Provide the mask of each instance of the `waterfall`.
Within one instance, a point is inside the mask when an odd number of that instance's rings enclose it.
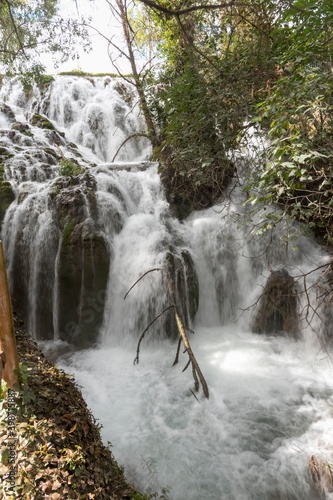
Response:
[[[306,318],[307,296],[300,276],[305,274],[312,304],[316,302],[315,283],[321,271],[309,272],[328,261],[325,250],[312,239],[300,235],[294,249],[284,243],[279,227],[259,237],[249,237],[249,227],[232,217],[241,210],[246,220],[243,192],[234,186],[218,206],[195,212],[182,223],[173,217],[163,192],[156,163],[149,162],[150,147],[144,138],[133,138],[120,151],[115,164],[111,160],[126,137],[144,129],[132,88],[116,79],[59,77],[28,100],[18,83],[11,81],[1,88],[0,127],[1,174],[7,198],[2,195],[2,234],[13,301],[22,310],[28,329],[49,355],[58,355],[57,365],[74,374],[92,411],[102,424],[102,438],[113,443],[113,453],[136,488],[149,493],[167,491],[171,500],[312,500],[316,497],[311,485],[309,466],[312,455],[331,461],[330,449],[333,438],[333,395],[332,362],[324,347],[316,314],[309,325]],[[272,272],[282,271],[295,279],[299,296],[297,307],[301,317],[298,336],[252,333],[259,299]],[[139,336],[153,319],[170,304],[164,275],[158,269],[143,277],[124,300],[125,293],[145,272],[167,265],[172,269],[178,303],[188,328],[192,347],[210,388],[210,399],[192,395],[193,380],[190,371],[181,372],[188,359],[182,353],[179,365],[173,366],[177,332],[171,311],[159,318],[147,333],[141,347],[140,365],[132,365]],[[65,156],[85,169],[79,176],[60,176],[61,157],[55,143]]]

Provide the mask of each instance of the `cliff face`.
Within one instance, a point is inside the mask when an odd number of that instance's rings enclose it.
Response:
[[[50,498],[54,500],[67,499],[108,499],[144,498],[124,481],[123,471],[118,465],[109,448],[104,446],[101,441],[99,426],[90,412],[74,380],[50,363],[22,327],[22,321],[16,319],[15,324],[21,371],[21,388],[5,396],[1,403],[0,438],[2,454],[2,463],[0,469],[4,499],[12,498],[14,492],[21,498],[36,500]],[[12,415],[12,428],[8,427],[8,413]]]

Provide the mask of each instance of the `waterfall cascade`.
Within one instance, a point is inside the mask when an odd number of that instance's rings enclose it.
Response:
[[[110,162],[125,137],[143,130],[133,92],[121,82],[107,78],[88,79],[60,77],[29,101],[18,83],[9,83],[2,88],[0,97],[7,99],[0,107],[0,145],[3,188],[0,201],[3,239],[12,294],[24,315],[28,329],[49,351],[70,344],[89,349],[68,354],[57,361],[66,371],[74,372],[88,403],[103,425],[103,438],[113,441],[115,457],[125,468],[125,473],[139,490],[155,492],[167,486],[169,498],[175,500],[279,500],[309,500],[317,498],[310,486],[309,458],[317,454],[331,461],[329,449],[333,440],[333,398],[332,365],[328,352],[322,349],[318,320],[314,314],[312,330],[301,313],[298,337],[250,333],[254,321],[252,305],[256,303],[271,272],[282,270],[297,281],[299,312],[307,306],[307,297],[297,276],[308,272],[327,260],[321,247],[311,239],[299,236],[295,251],[282,244],[278,230],[257,238],[247,238],[248,229],[233,222],[231,214],[242,209],[243,194],[235,188],[219,206],[193,213],[186,221],[180,222],[172,217],[161,186],[156,164],[148,162],[149,147],[144,138],[134,138],[121,149],[116,163]],[[162,274],[157,271],[142,278],[124,302],[123,297],[132,284],[148,270],[162,267],[167,260],[171,264],[177,296],[187,326],[196,330],[190,340],[210,388],[210,400],[194,399],[189,388],[192,384],[191,374],[171,365],[174,357],[176,328],[171,313],[160,318],[146,336],[139,366],[132,366],[138,337],[154,317],[168,305],[167,287]],[[78,162],[86,170],[77,176],[60,176],[61,158],[58,147],[68,159]],[[319,271],[308,275],[308,285],[315,284]],[[314,288],[309,291],[312,301],[316,300]]]

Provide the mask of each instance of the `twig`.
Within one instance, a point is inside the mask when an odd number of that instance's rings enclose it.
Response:
[[[60,148],[56,143],[53,143],[53,146],[56,147],[60,154],[64,161],[65,159],[66,161],[66,158]]]
[[[183,339],[179,338],[177,349],[176,356],[174,362],[172,366],[174,366],[178,363],[179,359],[179,357],[180,349],[182,340]]]
[[[130,288],[127,292],[124,297],[124,301],[128,295],[133,288],[135,287],[138,282],[148,274],[154,271],[160,271],[163,269],[159,268],[153,268],[142,275]]]
[[[183,372],[185,372],[188,367],[190,364],[191,361],[190,358],[182,371]]]
[[[148,134],[144,133],[136,133],[127,137],[121,144],[117,150],[113,158],[112,157],[112,162],[114,162],[120,150],[127,142],[129,140],[136,137],[145,137],[149,139],[149,138]]]
[[[199,401],[197,397],[191,388],[189,388],[192,394],[199,403]]]
[[[133,363],[134,365],[139,363],[139,354],[141,341],[142,341],[145,335],[145,334],[155,321],[169,309],[174,307],[174,305],[171,305],[166,308],[154,318],[141,335],[138,343],[137,350],[137,354],[135,358]]]

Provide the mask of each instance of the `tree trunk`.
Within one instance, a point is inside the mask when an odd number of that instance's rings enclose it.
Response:
[[[12,309],[4,257],[2,242],[0,240],[0,352],[1,364],[3,367],[3,359],[5,356],[5,361],[2,373],[2,379],[6,382],[8,387],[11,387],[18,382],[18,374],[13,371],[18,370],[19,364],[17,351]]]
[[[148,132],[149,137],[152,143],[153,147],[157,145],[157,135],[150,111],[147,103],[144,91],[137,68],[133,49],[132,44],[130,29],[128,21],[126,9],[124,4],[122,0],[116,0],[117,6],[118,6],[125,40],[127,46],[129,59],[133,76],[135,82],[135,86],[138,93],[140,104],[141,109],[147,126]]]

